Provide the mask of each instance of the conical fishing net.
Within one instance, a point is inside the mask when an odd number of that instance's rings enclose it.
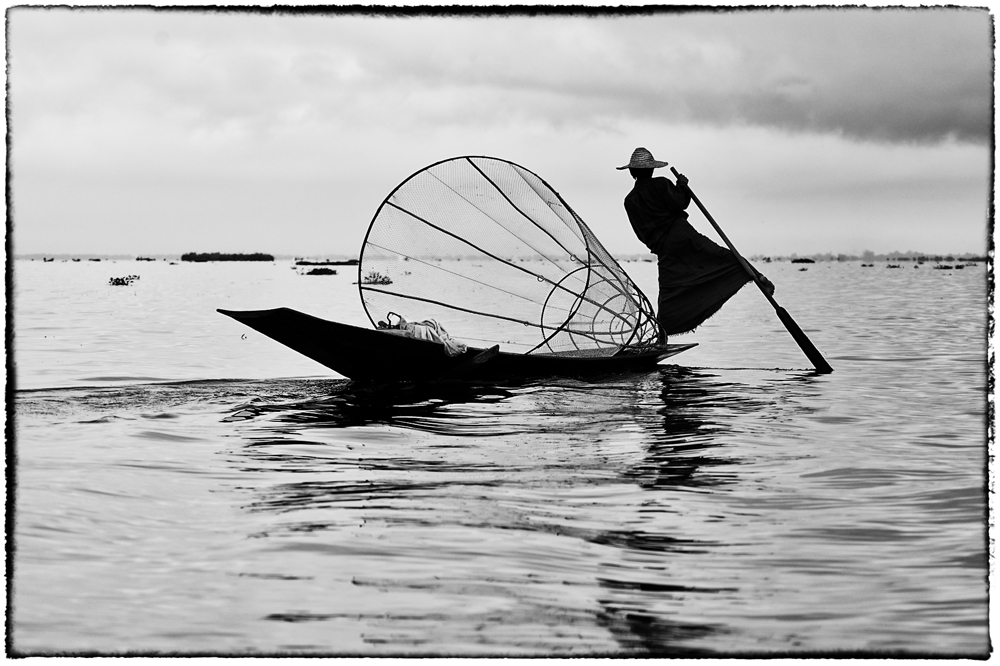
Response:
[[[370,226],[361,253],[358,282],[364,307],[373,324],[395,313],[409,320],[435,319],[455,338],[477,346],[500,344],[503,351],[603,356],[639,350],[655,345],[658,330],[655,315],[648,301],[575,212],[549,185],[531,171],[505,160],[487,157],[457,157],[429,166],[404,181],[381,204]]]

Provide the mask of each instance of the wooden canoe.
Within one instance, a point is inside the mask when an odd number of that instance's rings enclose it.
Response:
[[[598,357],[583,357],[565,353],[543,354],[523,354],[471,347],[463,354],[453,357],[446,356],[443,344],[413,338],[382,330],[363,328],[326,320],[287,308],[247,311],[217,310],[232,318],[350,379],[377,382],[454,380],[461,379],[489,380],[554,376],[582,376],[652,369],[660,361],[692,347],[697,343],[664,345],[645,351]]]

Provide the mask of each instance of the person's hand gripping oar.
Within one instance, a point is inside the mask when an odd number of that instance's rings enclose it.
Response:
[[[709,212],[691,189],[687,178],[679,173],[675,168],[670,167],[679,185],[686,188],[691,195],[692,199],[756,284],[775,310],[776,314],[795,341],[813,365],[816,371],[823,374],[834,372],[832,368],[802,330],[787,312],[773,298],[774,286],[751,266],[736,249]]]

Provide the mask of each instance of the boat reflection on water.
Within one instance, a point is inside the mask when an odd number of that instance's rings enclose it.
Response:
[[[247,510],[260,515],[267,528],[255,535],[298,553],[325,554],[311,565],[351,580],[354,586],[390,592],[382,609],[368,596],[359,609],[347,601],[310,610],[312,618],[356,618],[366,644],[401,652],[488,653],[506,648],[534,655],[572,652],[693,655],[712,654],[712,638],[727,630],[719,621],[699,621],[704,600],[738,593],[732,581],[722,585],[698,573],[698,561],[723,546],[704,501],[705,493],[721,492],[736,480],[739,460],[718,445],[732,414],[760,409],[763,402],[744,386],[728,385],[709,372],[666,366],[655,372],[584,380],[566,379],[492,385],[461,384],[369,390],[343,382],[312,382],[293,399],[256,399],[227,416],[244,442],[233,462],[243,471],[258,472]],[[275,608],[269,618],[288,618],[288,608]],[[302,578],[302,570],[281,573]]]
[[[512,394],[510,389],[500,386],[457,382],[425,385],[417,384],[388,385],[378,388],[370,388],[345,381],[308,382],[309,398],[286,401],[257,400],[241,407],[227,418],[230,422],[266,416],[277,432],[284,430],[279,425],[289,426],[288,432],[294,432],[301,428],[351,428],[373,425],[386,425],[456,435],[463,433],[464,428],[460,419],[449,416],[448,406],[479,403],[490,404],[509,398]]]
[[[720,545],[715,539],[692,538],[687,529],[677,529],[661,520],[667,513],[677,515],[683,511],[684,491],[718,488],[735,482],[737,459],[722,454],[719,439],[728,428],[724,419],[712,418],[721,410],[752,411],[760,407],[745,395],[744,387],[727,385],[703,371],[674,367],[662,370],[659,394],[649,400],[659,419],[637,419],[646,437],[643,457],[621,473],[644,490],[652,491],[656,499],[642,499],[642,523],[627,530],[609,530],[595,540],[621,548],[626,555],[613,567],[604,567],[597,581],[604,592],[598,598],[602,608],[600,619],[624,649],[648,654],[697,657],[718,654],[713,639],[728,630],[719,622],[698,622],[684,619],[698,616],[697,610],[687,613],[686,605],[700,607],[699,598],[731,594],[739,590],[710,583],[699,585],[663,575],[665,570],[685,568],[675,563],[704,557]]]

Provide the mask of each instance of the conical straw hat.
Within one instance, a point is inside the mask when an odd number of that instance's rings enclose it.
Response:
[[[628,168],[657,168],[667,166],[669,162],[655,160],[651,152],[642,146],[633,151],[630,161],[627,165],[615,168],[621,170]]]

